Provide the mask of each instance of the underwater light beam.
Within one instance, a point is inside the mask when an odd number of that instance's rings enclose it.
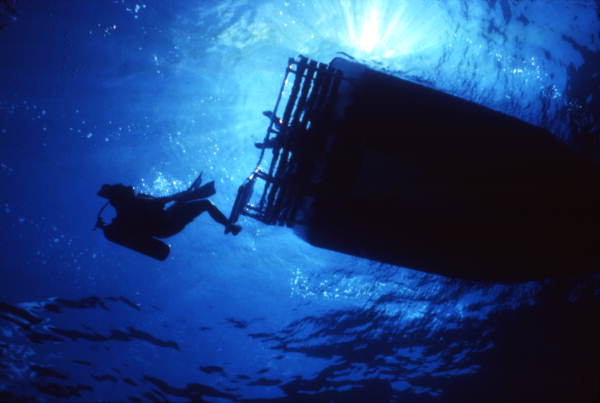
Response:
[[[367,53],[371,53],[376,46],[381,42],[380,28],[381,22],[379,11],[375,7],[371,7],[363,22],[358,40],[358,45],[360,49]]]
[[[362,53],[369,55],[377,54],[386,58],[405,52],[399,52],[403,41],[399,38],[395,38],[399,33],[399,25],[402,9],[397,10],[390,14],[385,12],[388,8],[380,1],[370,3],[369,5],[362,9],[354,10],[351,2],[343,1],[340,4],[342,9],[351,46]],[[385,15],[392,15],[387,20]],[[404,37],[406,32],[402,32]]]

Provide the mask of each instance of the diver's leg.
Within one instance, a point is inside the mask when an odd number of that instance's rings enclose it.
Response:
[[[186,225],[192,221],[206,210],[208,206],[203,203],[205,200],[197,202],[177,202],[167,209],[165,210],[161,220],[161,224],[157,229],[156,227],[155,235],[159,237],[167,237],[175,235],[184,229]]]
[[[196,202],[201,205],[204,210],[208,212],[211,217],[214,220],[223,225],[227,225],[229,222],[225,215],[211,202],[207,199],[200,201]]]
[[[185,203],[176,203],[165,211],[164,224],[157,232],[157,236],[164,237],[171,236],[179,232],[199,215],[207,211],[212,218],[219,223],[225,226],[225,233],[232,232],[235,236],[242,228],[235,225],[231,225],[225,215],[211,202],[207,199],[203,200]]]
[[[230,223],[230,222],[227,218],[213,203],[208,200],[203,200],[197,203],[206,202],[207,210],[212,218],[216,221],[221,224],[225,227],[225,234],[231,233],[236,236],[241,230],[241,226]]]

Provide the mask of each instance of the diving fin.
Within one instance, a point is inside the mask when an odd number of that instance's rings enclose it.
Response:
[[[182,193],[178,198],[179,201],[189,201],[208,198],[216,193],[214,181],[209,182],[203,185],[202,184],[202,171],[199,175],[185,192]]]
[[[205,199],[215,194],[216,192],[214,180],[203,185],[194,187],[194,188],[190,187],[186,193],[185,191],[185,195],[181,196],[178,200],[183,201],[189,201],[201,199]]]
[[[194,191],[192,190],[194,190],[200,186],[202,182],[202,178],[203,172],[200,172],[200,173],[198,176],[190,186],[188,190]]]

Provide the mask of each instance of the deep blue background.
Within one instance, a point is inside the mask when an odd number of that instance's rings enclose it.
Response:
[[[196,1],[63,0],[51,1],[10,1],[0,4],[0,227],[0,401],[29,396],[50,401],[156,401],[281,399],[287,401],[518,402],[597,402],[600,397],[600,326],[600,277],[552,280],[513,285],[471,283],[379,264],[311,247],[294,237],[291,231],[242,219],[243,231],[238,237],[224,236],[221,228],[204,215],[171,240],[172,253],[163,264],[113,244],[91,230],[102,201],[95,194],[101,184],[121,182],[158,196],[183,189],[203,170],[205,180],[216,180],[218,193],[212,201],[229,212],[237,187],[253,169],[259,154],[252,144],[262,138],[268,122],[260,113],[273,107],[287,58],[301,53],[326,63],[341,50],[373,65],[532,122],[573,144],[598,130],[600,71],[599,5],[593,1],[444,0]]]

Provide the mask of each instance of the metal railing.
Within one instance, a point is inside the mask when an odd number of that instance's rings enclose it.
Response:
[[[331,106],[341,79],[341,72],[325,64],[300,56],[296,59],[289,59],[280,91],[273,111],[264,113],[271,119],[263,142],[256,145],[262,150],[256,168],[239,189],[230,217],[234,223],[241,215],[248,216],[267,224],[284,225],[292,225],[302,190],[302,186],[299,175],[308,146],[310,138],[315,136],[320,121],[327,113],[327,108]],[[263,187],[258,200],[253,200],[254,187],[257,182],[262,183]],[[261,168],[266,162],[269,167],[266,171]],[[280,108],[285,100],[285,108]]]

